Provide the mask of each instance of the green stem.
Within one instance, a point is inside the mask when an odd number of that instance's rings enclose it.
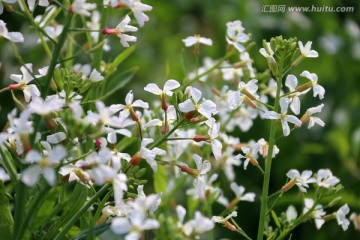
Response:
[[[63,31],[60,35],[59,38],[58,43],[55,47],[52,54],[52,58],[49,65],[48,71],[45,77],[45,84],[41,91],[41,96],[44,100],[48,94],[50,87],[50,85],[54,72],[57,62],[57,60],[60,54],[61,49],[66,39],[67,34],[69,26],[71,22],[73,16],[72,14],[68,14],[65,20]],[[34,122],[34,130],[35,130],[31,137],[31,143],[35,142],[35,137],[37,132],[39,128],[41,118],[39,117],[35,117]]]
[[[280,240],[287,236],[290,232],[303,222],[305,218],[306,218],[312,213],[316,206],[317,202],[318,201],[314,201],[314,205],[304,214],[302,215],[291,224],[289,228],[285,229],[277,239],[276,237],[276,240]]]
[[[232,223],[236,226],[237,230],[236,232],[237,232],[243,236],[244,238],[248,240],[252,240],[242,229],[236,222],[232,217],[231,219]]]
[[[261,199],[261,205],[259,223],[258,231],[257,240],[263,240],[265,221],[266,221],[267,203],[268,194],[270,178],[272,159],[273,151],[275,143],[276,127],[276,120],[273,120],[271,123],[269,142],[269,146],[268,153],[265,163],[265,174],[264,178]],[[277,112],[279,108],[280,92],[282,84],[283,72],[283,52],[281,58],[279,65],[279,75],[277,78],[277,88],[275,102],[274,107],[274,111]]]
[[[94,63],[93,67],[99,71],[100,71],[100,67],[103,54],[103,50],[101,46],[95,53],[94,62]],[[100,29],[103,29],[106,25],[108,15],[110,7],[107,8],[103,8],[101,12]],[[98,42],[99,43],[103,42],[104,38],[104,35],[99,33]]]
[[[59,240],[64,239],[65,234],[71,229],[78,220],[91,206],[94,203],[110,188],[111,184],[105,184],[99,191],[94,194],[84,206],[77,211],[74,215],[64,226],[61,231],[54,239],[55,240]]]
[[[9,152],[6,152],[10,154],[6,154],[3,148],[0,145],[0,153],[2,157],[3,160],[2,163],[4,166],[7,172],[8,172],[12,183],[15,184],[18,182],[17,173],[16,168],[13,162],[13,160],[11,157],[10,159],[11,155]]]
[[[17,231],[16,232],[14,228],[14,233],[17,233],[15,239],[23,239],[23,236],[29,225],[31,225],[31,220],[36,214],[39,209],[39,205],[41,204],[43,199],[46,195],[45,194],[48,189],[49,189],[45,182],[41,187],[41,188],[37,193],[35,197],[31,200],[31,202],[27,208],[26,206],[26,208],[30,210],[25,214],[22,212],[18,214],[21,214],[20,218],[24,220],[17,226],[19,227]],[[26,197],[22,200],[23,199],[18,199],[21,197],[19,196],[16,201],[17,203],[19,201],[24,202],[20,204],[24,204],[22,210],[25,210],[25,204]],[[19,182],[19,187],[24,189],[22,191],[26,190],[26,186],[21,182]],[[15,222],[14,226],[15,228],[16,224]],[[16,220],[16,216],[15,214],[15,218]],[[23,197],[25,196],[20,196]]]
[[[185,119],[186,118],[182,118],[169,132],[164,135],[153,144],[149,148],[150,150],[158,146],[168,138],[178,127],[182,124]]]

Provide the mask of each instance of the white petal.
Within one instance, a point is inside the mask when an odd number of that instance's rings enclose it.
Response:
[[[201,91],[193,87],[191,87],[190,90],[190,94],[196,104],[197,103],[200,101],[202,95]]]
[[[180,87],[180,83],[178,81],[171,79],[167,81],[164,86],[163,91],[163,92],[167,93],[167,92],[175,89],[179,87]]]
[[[187,37],[188,38],[182,40],[187,48],[188,47],[189,47],[193,45],[197,42],[197,40],[194,36],[191,36]]]
[[[288,75],[286,79],[285,84],[290,90],[290,91],[294,91],[296,89],[298,82],[297,78],[293,75],[289,74],[291,75]]]
[[[187,99],[187,100],[183,102],[178,105],[180,111],[185,113],[188,112],[195,110],[195,107],[193,103],[190,99]]]
[[[126,218],[122,218],[122,217],[120,218],[115,218],[112,220],[111,227],[112,231],[117,234],[123,234],[127,233],[131,230],[131,226],[129,220]]]
[[[66,139],[66,134],[63,132],[60,132],[50,135],[47,136],[46,141],[52,144],[57,144],[61,142]]]
[[[290,133],[290,128],[287,122],[288,121],[282,120],[281,121],[283,131],[283,135],[286,136],[288,136]]]
[[[56,176],[55,171],[51,168],[44,168],[43,171],[43,175],[44,177],[51,186],[55,185],[56,181]]]
[[[263,118],[268,119],[272,119],[277,120],[275,119],[280,119],[280,114],[277,113],[273,111],[268,111],[263,114]]]
[[[163,91],[155,84],[154,83],[150,83],[143,89],[146,91],[152,93],[156,95],[158,95],[162,94]]]
[[[135,107],[140,107],[145,109],[149,108],[149,107],[148,103],[141,100],[135,100],[137,101],[133,102],[132,106]]]
[[[34,186],[37,182],[38,181],[41,169],[40,168],[38,165],[33,165],[35,166],[31,166],[24,170],[21,174],[21,179],[26,185],[30,186]]]
[[[285,117],[285,121],[287,121],[296,125],[297,126],[301,126],[302,122],[296,117],[292,115],[288,115]]]
[[[24,42],[24,38],[22,34],[19,32],[9,32],[8,35],[10,40],[16,43],[20,42]]]
[[[222,146],[221,142],[216,139],[214,139],[211,143],[213,153],[216,160],[219,160],[221,158],[222,154]]]
[[[103,80],[104,78],[96,69],[92,69],[94,70],[92,71],[89,78],[94,82],[97,82]]]

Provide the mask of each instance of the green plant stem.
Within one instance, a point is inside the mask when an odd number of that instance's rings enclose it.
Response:
[[[16,202],[21,201],[21,204],[25,204],[22,206],[22,210],[20,217],[20,218],[24,220],[18,225],[19,228],[16,232],[14,228],[14,232],[15,240],[20,239],[18,240],[23,239],[23,236],[28,227],[31,223],[31,220],[36,214],[39,209],[39,206],[45,196],[46,190],[47,192],[49,188],[47,184],[48,183],[43,183],[36,195],[31,201],[31,202],[27,208],[30,210],[25,214],[24,215],[26,197],[25,199],[23,199],[17,198]],[[26,186],[21,182],[19,182],[19,187],[22,188],[20,191],[26,191]],[[15,215],[15,220],[16,218],[16,213]],[[16,226],[15,222],[14,227]],[[20,204],[19,207],[21,207]],[[23,197],[25,196],[20,196]]]
[[[267,203],[268,194],[270,178],[272,159],[273,151],[275,143],[276,127],[276,120],[273,120],[271,123],[269,142],[269,146],[268,153],[265,163],[265,174],[264,178],[261,199],[261,205],[258,231],[257,240],[263,240],[265,221],[266,221]],[[279,75],[277,78],[277,88],[275,101],[274,106],[274,111],[278,113],[280,97],[280,92],[282,84],[283,72],[283,54],[281,55],[279,66]]]
[[[285,238],[288,234],[300,224],[304,221],[304,219],[310,215],[316,207],[317,201],[314,201],[314,203],[312,207],[306,213],[302,215],[291,224],[289,228],[285,229],[276,240],[280,240]]]
[[[96,70],[100,71],[100,67],[103,54],[103,50],[101,46],[94,54],[95,54],[94,60],[94,64],[93,66]],[[100,29],[103,29],[106,25],[108,15],[110,7],[107,8],[103,8],[101,11]],[[98,42],[99,43],[103,42],[104,38],[104,35],[99,33]]]
[[[86,204],[77,211],[74,215],[64,226],[61,231],[54,239],[55,240],[62,240],[66,234],[71,228],[79,219],[91,206],[94,203],[110,188],[111,184],[105,184],[97,193],[92,196]]]
[[[0,153],[3,160],[2,163],[4,166],[10,177],[12,183],[15,184],[18,182],[17,175],[16,167],[15,166],[12,160],[13,160],[8,157],[4,151],[4,150],[0,145]]]
[[[41,96],[44,100],[48,94],[50,88],[50,84],[52,79],[59,55],[60,55],[61,49],[66,39],[67,34],[69,26],[71,22],[73,16],[72,14],[68,14],[65,20],[63,31],[60,35],[59,38],[58,43],[55,47],[52,54],[52,59],[51,59],[47,73],[45,77],[45,84],[41,91]],[[35,130],[31,137],[31,143],[34,143],[36,134],[39,128],[41,118],[38,115],[34,120],[34,130]]]
[[[164,135],[153,144],[149,147],[150,150],[158,146],[163,142],[166,141],[167,138],[182,124],[185,119],[186,118],[182,118],[169,132]]]
[[[237,232],[242,235],[242,236],[248,240],[252,240],[242,229],[236,222],[232,217],[231,219],[232,223],[236,226],[237,230],[236,232]]]

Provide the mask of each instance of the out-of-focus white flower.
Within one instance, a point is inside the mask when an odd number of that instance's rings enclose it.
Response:
[[[212,40],[209,38],[201,37],[200,35],[196,35],[194,36],[190,36],[182,40],[187,48],[188,47],[198,44],[202,44],[210,46],[212,45]]]
[[[90,16],[91,15],[90,11],[94,10],[97,7],[95,3],[87,3],[86,0],[75,0],[69,8],[69,11],[72,12],[76,13],[80,15],[86,16]]]
[[[270,42],[267,42],[265,43],[267,47],[265,48],[261,48],[259,51],[261,54],[262,55],[266,58],[270,57],[268,56],[273,56],[274,54],[273,50],[271,49]]]
[[[245,49],[246,48],[242,45],[249,40],[249,36],[244,33],[244,29],[241,21],[238,20],[233,22],[229,22],[226,24],[227,28],[227,32],[226,39],[228,43],[229,44],[234,46],[240,53],[244,51]]]
[[[7,181],[11,180],[10,179],[10,177],[9,176],[3,168],[0,168],[0,180],[4,182]]]
[[[230,184],[230,188],[232,189],[236,196],[234,200],[229,204],[234,204],[236,205],[239,201],[243,201],[254,202],[255,200],[255,193],[251,192],[244,194],[245,192],[245,188],[242,186],[237,185],[235,182],[233,182]]]
[[[56,179],[56,173],[53,167],[61,161],[66,155],[67,151],[63,146],[59,145],[51,149],[46,149],[46,155],[42,156],[38,151],[34,150],[29,151],[25,158],[25,162],[33,164],[25,169],[21,174],[21,179],[26,185],[30,186],[34,186],[37,182],[39,178],[40,174],[42,174],[46,180],[50,185],[55,185]],[[43,144],[43,148],[47,146]]]
[[[21,66],[20,70],[22,73],[22,75],[14,74],[10,74],[10,78],[16,82],[18,83],[16,84],[10,84],[9,87],[10,90],[22,90],[24,94],[25,99],[26,103],[30,101],[32,97],[40,96],[40,92],[36,85],[34,84],[29,84],[34,78],[32,74],[31,75],[32,69],[32,64],[28,63],[23,66]]]
[[[102,31],[102,33],[106,35],[114,35],[119,37],[120,39],[121,44],[125,47],[129,47],[128,41],[129,42],[136,42],[137,38],[135,36],[131,36],[123,33],[128,32],[135,32],[139,29],[138,28],[130,25],[129,24],[131,20],[129,16],[127,14],[124,19],[113,29],[105,28]]]
[[[207,160],[203,161],[202,163],[202,158],[198,155],[197,154],[193,154],[193,158],[196,164],[197,169],[193,169],[188,167],[185,165],[181,166],[181,172],[185,172],[194,177],[194,181],[193,184],[198,193],[198,194],[201,199],[205,199],[205,197],[204,192],[206,183],[205,180],[202,175],[204,175],[208,172],[209,172],[211,168],[211,163]]]
[[[154,219],[146,219],[146,214],[141,211],[137,211],[135,210],[130,213],[128,217],[117,217],[113,219],[111,223],[111,227],[112,231],[116,234],[128,234],[125,236],[125,240],[137,240],[141,238],[141,235],[143,231],[152,229],[156,229],[160,227],[160,225],[158,221]]]
[[[6,23],[2,20],[0,20],[0,37],[3,37],[11,41],[16,43],[23,42],[24,42],[24,38],[22,34],[19,32],[8,32],[8,29],[6,27]]]
[[[82,167],[83,161],[84,160],[79,160],[75,165],[73,164],[68,164],[60,168],[59,173],[61,175],[65,177],[67,176],[68,182],[75,181],[76,181],[82,184],[88,188],[93,184],[91,180],[90,176],[87,171],[82,170],[81,165]]]
[[[340,182],[340,181],[337,177],[333,176],[333,175],[330,169],[319,169],[317,173],[317,178],[316,182],[319,187],[329,188],[333,186],[334,186]]]
[[[299,187],[300,191],[304,192],[308,191],[305,189],[309,187],[309,185],[307,184],[316,182],[316,179],[311,177],[312,175],[312,171],[307,170],[302,172],[300,176],[299,170],[293,169],[289,171],[288,171],[286,175],[290,180],[287,184],[283,186],[282,191],[284,192],[289,190],[292,186],[296,184]]]
[[[357,214],[353,212],[350,216],[350,220],[353,222],[354,226],[354,227],[356,230],[360,230],[360,215]]]
[[[268,111],[264,113],[263,117],[267,119],[281,120],[282,127],[284,136],[288,136],[290,133],[290,128],[288,124],[288,122],[295,124],[297,126],[301,126],[302,122],[295,116],[291,115],[287,115],[287,112],[289,103],[289,99],[287,98],[281,98],[280,101],[281,114],[273,111]]]
[[[289,205],[288,209],[287,207],[286,216],[286,220],[290,223],[296,219],[298,215],[296,210],[294,206],[293,205]]]
[[[152,93],[156,95],[165,95],[172,96],[173,94],[173,90],[179,87],[180,87],[180,85],[178,81],[171,79],[167,81],[166,82],[162,90],[155,84],[154,83],[150,83],[143,89],[146,91]]]
[[[186,223],[185,224],[183,228],[186,236],[193,236],[193,237],[197,238],[197,236],[205,232],[209,231],[214,228],[214,222],[208,218],[204,216],[198,211],[196,211],[195,214],[195,218],[191,220],[190,220]]]
[[[35,5],[36,0],[27,0],[28,6],[29,6],[29,10],[32,12],[34,11]],[[49,5],[49,1],[47,0],[39,0],[38,3],[39,6],[41,6],[45,7]]]
[[[122,201],[124,193],[124,191],[126,191],[128,190],[127,183],[126,185],[127,178],[126,174],[122,173],[119,173],[113,178],[112,182],[114,191],[114,195],[115,205],[118,205],[123,202]]]
[[[44,100],[40,97],[35,97],[31,102],[29,105],[29,108],[32,113],[36,113],[40,115],[47,115],[53,113],[51,112],[56,112],[61,110],[63,108],[64,102],[63,100],[57,97],[49,98],[48,98],[45,100]]]
[[[140,27],[142,27],[143,26],[145,22],[149,21],[149,18],[144,12],[152,10],[152,6],[143,3],[142,4],[140,0],[123,0],[121,1],[130,8],[134,15]]]
[[[319,99],[323,99],[324,98],[325,90],[322,86],[318,84],[318,78],[316,74],[315,73],[311,73],[308,71],[303,71],[300,75],[300,76],[308,78],[311,82],[310,86],[307,86],[307,84],[302,85],[305,86],[305,89],[301,89],[302,86],[298,87],[298,89],[300,92],[309,88],[310,87],[314,88],[313,89],[313,95],[315,98],[318,94],[319,95]]]
[[[315,220],[315,224],[317,229],[320,229],[321,227],[325,222],[326,221],[322,218],[326,213],[323,209],[322,205],[318,204],[312,211],[309,215],[309,217],[314,219]],[[313,199],[305,198],[304,201],[305,204],[303,213],[305,214],[312,208],[314,204],[314,200]]]
[[[161,202],[161,197],[162,193],[155,194],[151,194],[147,196],[145,194],[143,190],[144,185],[139,185],[137,189],[138,195],[138,197],[133,201],[128,203],[132,206],[133,209],[147,213],[147,212],[151,215],[155,214],[154,213],[158,208]]]
[[[350,225],[350,221],[346,218],[346,216],[350,211],[350,210],[347,204],[346,204],[341,207],[340,208],[336,213],[336,218],[338,223],[342,228],[345,232],[347,230],[349,225]]]

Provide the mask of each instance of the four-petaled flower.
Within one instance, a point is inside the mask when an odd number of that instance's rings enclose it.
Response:
[[[301,173],[301,176],[299,171],[295,169],[291,169],[293,170],[288,171],[286,175],[290,180],[287,184],[282,187],[282,191],[284,192],[288,190],[294,185],[296,184],[299,187],[300,191],[304,192],[308,191],[305,189],[309,187],[309,185],[307,184],[316,182],[316,179],[311,177],[312,175],[312,171],[306,170]]]
[[[315,98],[318,94],[319,95],[319,99],[323,99],[324,98],[325,90],[322,86],[318,84],[318,78],[316,74],[315,73],[311,73],[308,71],[303,71],[300,75],[300,76],[308,78],[311,81],[310,84],[305,84],[301,86],[300,86],[296,89],[300,92],[306,90],[311,87],[313,88],[313,95]]]
[[[336,218],[338,223],[342,228],[345,232],[347,230],[350,223],[350,222],[346,217],[346,216],[350,211],[350,210],[347,204],[346,204],[341,207],[340,208],[336,213]]]
[[[291,115],[287,115],[287,112],[289,103],[289,99],[287,98],[281,98],[280,101],[281,114],[273,111],[268,111],[264,113],[263,117],[267,119],[269,119],[280,120],[281,122],[284,136],[288,136],[290,133],[290,128],[288,124],[288,122],[295,124],[297,126],[301,126],[302,122],[295,116]]]
[[[226,39],[228,43],[229,44],[234,46],[240,53],[244,51],[245,49],[246,48],[242,45],[250,39],[248,35],[246,35],[243,31],[245,30],[242,25],[242,22],[238,20],[233,22],[229,22],[226,24],[227,28],[227,34]]]
[[[321,227],[325,222],[325,220],[323,218],[323,217],[326,213],[323,209],[322,205],[319,204],[315,206],[313,210],[310,209],[312,209],[314,204],[314,200],[309,198],[305,198],[304,201],[305,204],[303,212],[305,214],[311,210],[311,213],[309,213],[309,217],[314,218],[316,227],[318,229],[322,228]]]
[[[212,44],[212,40],[209,38],[201,37],[200,35],[196,35],[194,36],[190,36],[182,40],[187,48],[188,47],[189,47],[200,43],[206,45],[211,46]]]
[[[135,32],[139,29],[138,28],[130,25],[129,24],[131,20],[129,16],[127,14],[124,19],[113,29],[108,28],[104,28],[102,31],[103,34],[108,35],[114,35],[119,37],[120,39],[121,44],[125,47],[129,47],[128,41],[129,42],[136,42],[137,38],[135,36],[131,36],[123,33],[128,32]]]

